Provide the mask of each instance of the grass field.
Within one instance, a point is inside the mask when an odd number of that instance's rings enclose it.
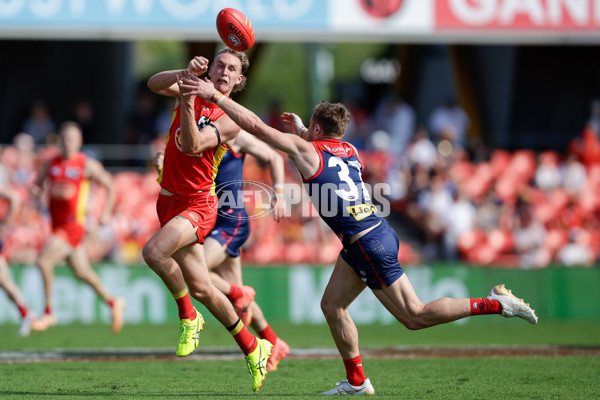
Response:
[[[43,361],[10,363],[0,360],[0,399],[143,399],[188,398],[243,399],[256,396],[280,399],[302,399],[319,398],[318,393],[329,389],[346,375],[340,359],[301,359],[293,356],[281,362],[279,370],[271,372],[258,394],[250,391],[250,378],[240,354],[239,359],[225,360],[168,357],[168,359],[133,361],[127,360],[93,362],[84,360],[56,362]],[[378,398],[437,399],[586,399],[600,398],[600,356],[576,357],[559,357],[365,358],[364,363],[366,372],[373,382]],[[600,322],[541,322],[535,326],[519,321],[489,317],[484,323],[441,326],[421,331],[408,331],[397,324],[388,326],[359,326],[362,347],[366,349],[381,346],[405,346],[419,348],[430,346],[494,346],[509,347],[554,345],[572,347],[600,348]],[[73,351],[96,349],[154,349],[173,353],[178,330],[177,326],[126,326],[121,334],[113,335],[107,326],[59,326],[47,332],[36,332],[23,340],[15,335],[16,326],[0,326],[0,355],[12,353],[25,354],[60,349]],[[330,354],[333,343],[326,326],[306,326],[276,325],[273,329],[296,350],[310,348]],[[213,348],[235,349],[234,342],[221,326],[205,326],[198,353],[203,354]]]

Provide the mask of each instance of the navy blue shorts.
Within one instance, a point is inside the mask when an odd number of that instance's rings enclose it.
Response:
[[[229,255],[233,257],[238,257],[240,254],[240,248],[248,239],[250,232],[250,225],[246,213],[236,212],[224,216],[220,212],[213,229],[208,236],[216,240],[221,244],[226,246],[226,250]]]
[[[385,220],[382,220],[381,224],[365,235],[361,237],[352,244],[346,246],[340,253],[341,257],[352,267],[361,280],[365,282],[370,289],[379,289],[389,286],[402,276],[404,272],[398,261],[399,241],[397,234]]]

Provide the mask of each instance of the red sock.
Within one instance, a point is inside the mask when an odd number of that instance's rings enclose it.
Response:
[[[269,341],[271,344],[275,345],[275,344],[277,340],[277,336],[269,325],[266,325],[268,326],[261,331],[257,333],[261,339],[265,339]]]
[[[360,355],[348,360],[343,360],[346,369],[346,373],[347,379],[350,384],[354,386],[359,386],[365,381],[366,377],[364,372]]]
[[[249,354],[256,349],[258,342],[256,337],[249,332],[239,318],[236,323],[227,329],[234,338],[238,345],[245,355]]]
[[[229,300],[234,301],[242,297],[244,294],[241,287],[232,284],[229,292],[227,296]]]
[[[108,300],[107,303],[110,308],[113,308],[114,306],[115,300],[112,298]]]
[[[52,309],[50,305],[48,304],[46,304],[45,309],[45,314],[50,315],[52,314]]]
[[[498,300],[490,300],[486,298],[471,298],[470,301],[471,311],[471,315],[478,315],[501,314],[502,312],[502,307]]]
[[[27,316],[28,312],[28,310],[26,306],[22,305],[17,305],[18,308],[22,318],[25,318]]]
[[[172,295],[176,301],[178,309],[179,319],[187,319],[192,320],[196,318],[196,310],[193,305],[190,298],[187,288],[180,292]]]

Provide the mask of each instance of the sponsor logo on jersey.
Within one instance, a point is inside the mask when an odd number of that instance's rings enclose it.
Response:
[[[322,146],[329,152],[333,154],[338,155],[341,153],[345,153],[347,156],[347,153],[352,152],[354,150],[350,147],[341,146],[337,147],[331,147],[325,144]]]
[[[358,205],[354,205],[346,207],[346,210],[358,221],[359,221],[377,212],[376,206],[372,204],[360,204]]]

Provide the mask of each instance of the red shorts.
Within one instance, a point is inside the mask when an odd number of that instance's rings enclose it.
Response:
[[[186,218],[197,230],[198,241],[193,243],[203,244],[205,238],[211,231],[216,221],[217,215],[218,197],[207,193],[200,193],[199,195],[187,197],[174,194],[170,196],[159,194],[156,208],[161,227],[162,227],[174,217],[179,216]]]
[[[61,225],[53,226],[53,233],[67,242],[74,248],[78,246],[82,242],[85,235],[85,228],[83,225],[76,223],[66,223]]]

